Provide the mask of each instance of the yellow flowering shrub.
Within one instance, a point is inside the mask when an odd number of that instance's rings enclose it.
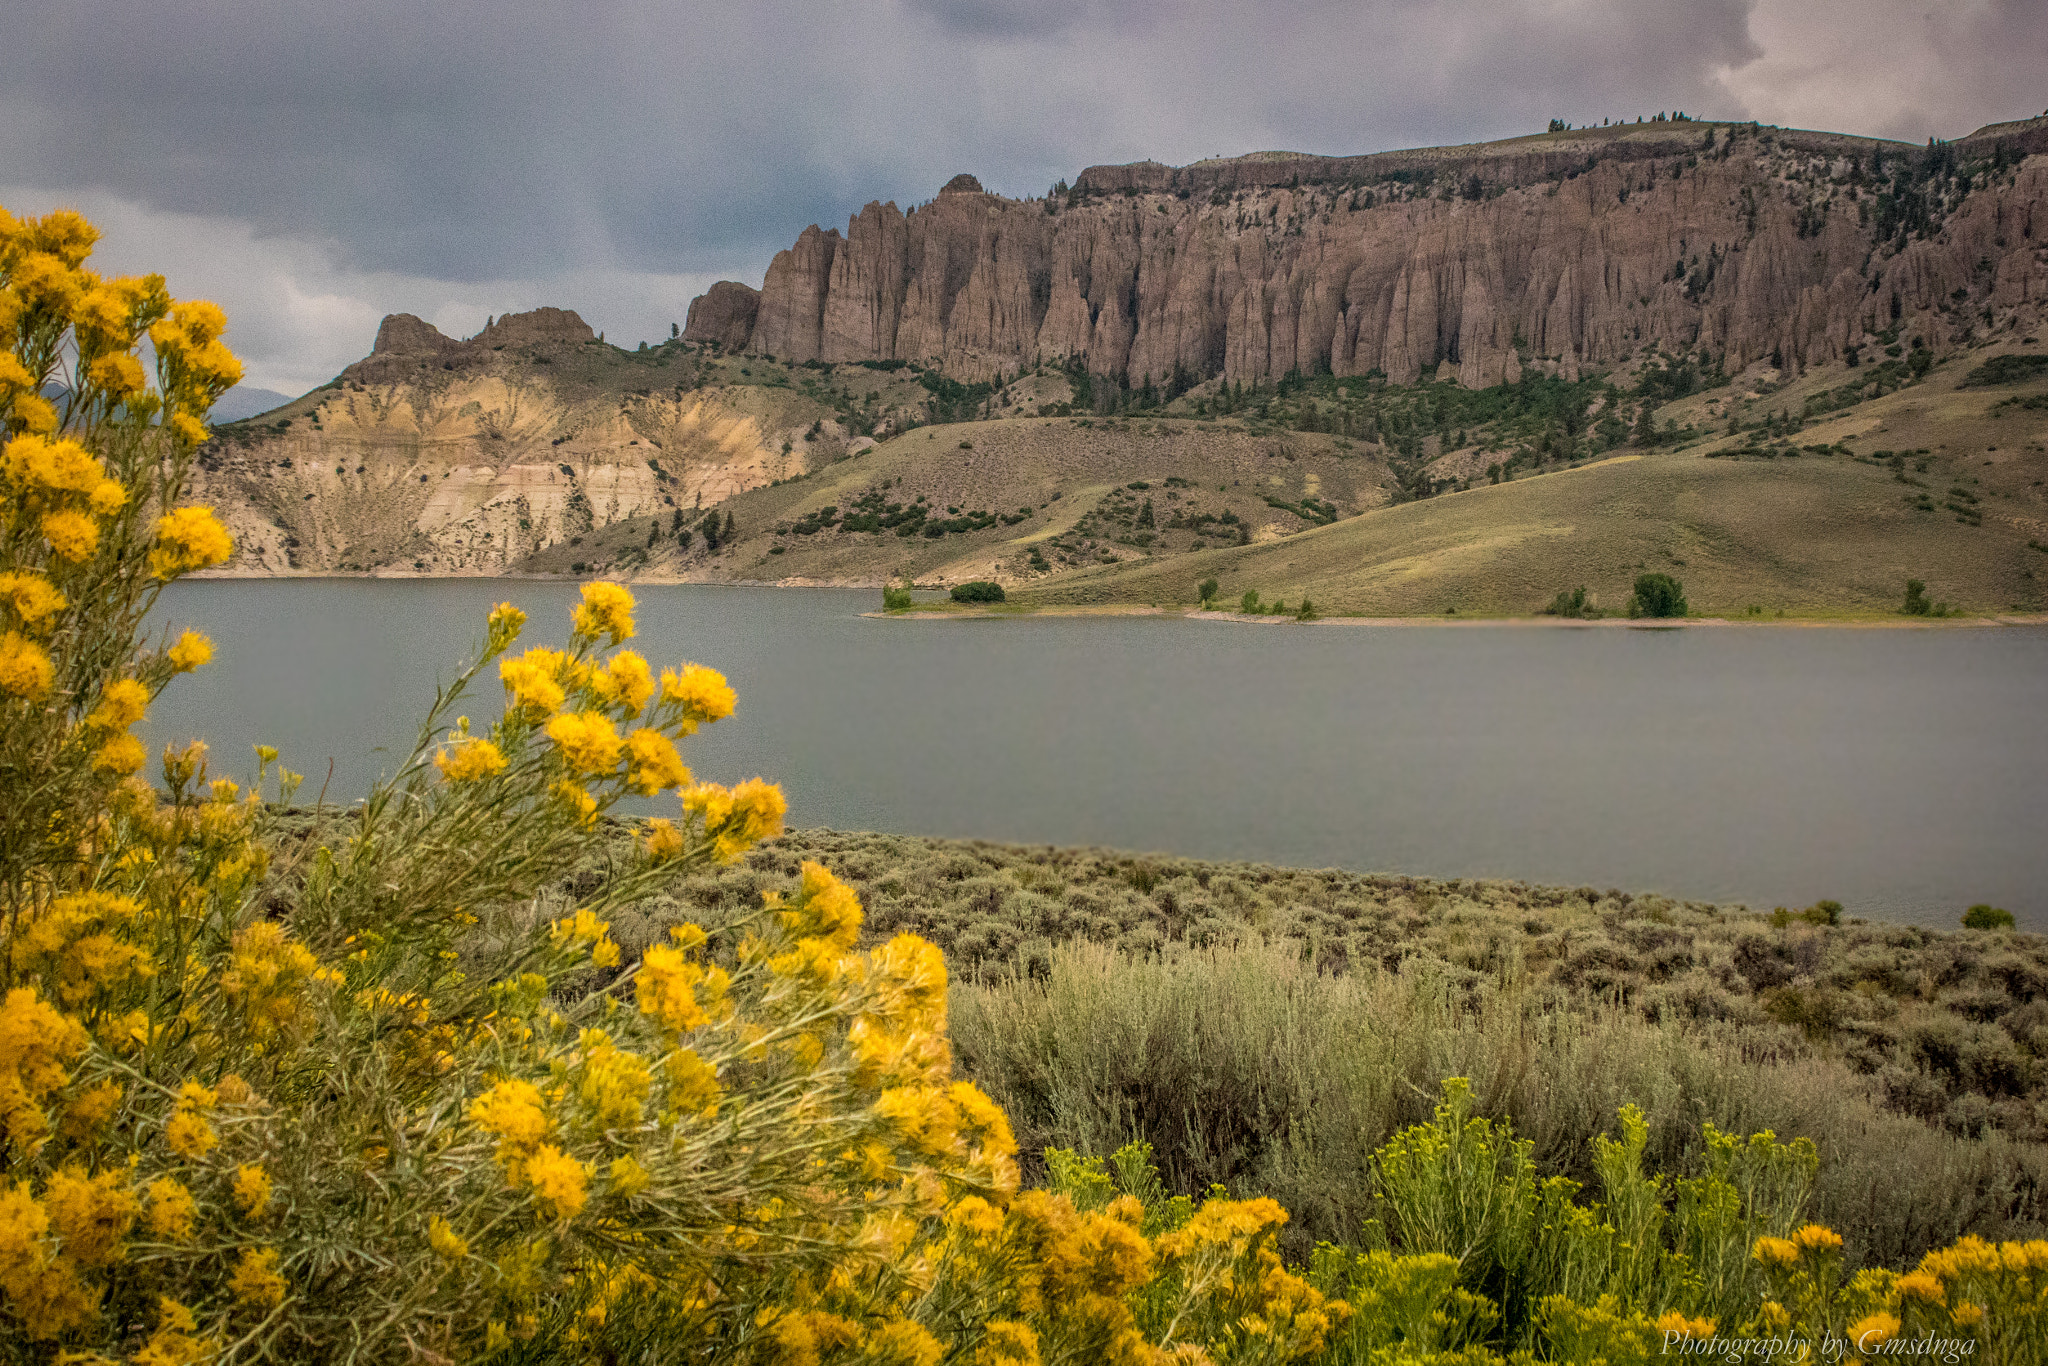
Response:
[[[772,783],[695,781],[675,743],[734,711],[734,691],[713,669],[688,663],[657,673],[634,651],[633,595],[612,583],[585,587],[567,649],[517,649],[525,615],[507,604],[491,612],[477,659],[441,694],[413,752],[348,815],[280,848],[265,803],[289,801],[298,780],[263,746],[249,788],[215,775],[203,744],[171,747],[153,774],[131,731],[168,680],[211,659],[203,636],[145,648],[137,628],[165,582],[228,559],[233,545],[212,512],[178,502],[212,400],[239,376],[218,308],[171,300],[160,278],[105,280],[85,268],[95,232],[76,214],[0,225],[0,630],[0,1342],[0,1361],[648,1360],[683,1348],[700,1361],[1032,1362],[1292,1359],[1310,1348],[1338,1310],[1278,1263],[1278,1206],[1211,1201],[1171,1244],[1124,1205],[1081,1210],[1064,1193],[1020,1192],[1014,1138],[1002,1110],[951,1072],[943,958],[908,935],[863,952],[859,900],[826,869],[806,867],[796,893],[717,926],[680,925],[637,963],[623,963],[608,917],[681,869],[734,858],[781,830],[787,802]],[[554,920],[534,918],[535,896],[599,848],[604,815],[628,795],[668,793],[676,803],[600,888]],[[494,667],[503,702],[475,700]]]

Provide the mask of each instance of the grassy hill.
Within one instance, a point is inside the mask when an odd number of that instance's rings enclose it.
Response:
[[[1248,589],[1294,605],[1306,594],[1327,615],[1523,615],[1541,610],[1558,591],[1584,586],[1595,603],[1617,610],[1642,570],[1669,572],[1682,580],[1695,613],[1734,616],[1864,613],[1896,609],[1908,578],[1924,579],[1930,595],[1972,612],[2038,611],[2048,606],[2048,495],[2048,369],[1998,358],[2036,354],[2024,346],[1974,354],[1933,370],[1924,381],[1828,411],[1858,379],[1854,371],[1817,372],[1777,390],[1728,386],[1661,405],[1651,415],[1656,430],[1692,434],[1674,442],[1546,463],[1497,485],[1473,473],[1484,451],[1474,446],[1435,458],[1425,469],[1444,472],[1443,491],[1262,544],[1208,549],[1171,562],[1141,561],[1080,570],[1030,586],[1023,600],[1043,603],[1192,602],[1198,581],[1215,576],[1228,603]],[[1729,436],[1731,420],[1749,429]]]

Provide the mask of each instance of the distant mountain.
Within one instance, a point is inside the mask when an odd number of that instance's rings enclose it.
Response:
[[[239,383],[222,395],[216,402],[210,414],[210,420],[215,423],[240,421],[272,410],[291,401],[291,395]]]

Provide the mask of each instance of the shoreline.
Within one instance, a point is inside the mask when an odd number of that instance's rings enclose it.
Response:
[[[2048,612],[1911,617],[1900,614],[1862,616],[1729,618],[1725,617],[1651,618],[1606,617],[1591,619],[1531,616],[1321,616],[1304,623],[1289,615],[1271,616],[1137,603],[1055,604],[1006,603],[998,608],[931,603],[896,612],[874,610],[858,614],[871,619],[976,620],[1040,617],[1179,617],[1186,620],[1248,626],[1395,627],[1528,627],[1552,629],[1642,629],[1788,627],[1850,629],[1924,629],[2048,627]],[[201,571],[183,577],[189,582],[410,581],[488,581],[577,584],[600,581],[591,575],[532,573],[457,575],[421,573],[343,573],[320,571],[250,573]],[[613,580],[627,586],[880,591],[882,584],[644,577]]]
[[[1213,624],[1252,626],[1492,628],[1670,630],[1698,628],[1772,628],[1895,629],[2016,628],[2048,626],[2048,613],[1977,616],[1870,618],[1727,618],[1723,617],[1574,619],[1540,615],[1523,617],[1437,616],[1321,616],[1303,623],[1290,615],[1262,616],[1135,604],[1058,604],[1042,606],[1018,605],[1005,610],[980,607],[953,608],[932,603],[894,612],[876,610],[860,614],[863,618],[883,620],[998,620],[1037,617],[1174,617]]]

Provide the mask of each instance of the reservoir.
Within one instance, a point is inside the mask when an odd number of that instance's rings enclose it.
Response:
[[[1975,901],[2010,908],[2023,928],[2048,932],[2048,629],[1873,630],[1760,627],[1657,630],[1238,625],[1163,617],[877,620],[878,591],[641,585],[635,647],[658,669],[688,659],[721,669],[739,692],[738,714],[684,743],[697,776],[726,783],[758,773],[784,785],[792,824],[1071,845],[1446,877],[1495,877],[1794,909],[1832,897],[1852,916],[1951,928]],[[509,599],[530,614],[522,645],[564,643],[574,583],[472,580],[203,581],[174,584],[158,603],[152,628],[196,627],[215,639],[215,663],[167,689],[143,727],[150,744],[205,738],[219,773],[244,778],[262,741],[309,777],[299,799],[350,802],[403,759],[434,696],[481,640],[490,605]],[[461,709],[481,724],[503,707],[494,668]],[[633,808],[671,813],[673,798]]]

